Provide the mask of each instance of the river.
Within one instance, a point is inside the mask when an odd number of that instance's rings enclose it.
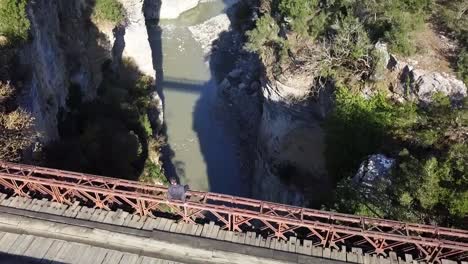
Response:
[[[152,37],[161,43],[155,43],[160,48],[158,61],[160,69],[157,73],[157,83],[162,92],[168,143],[165,153],[165,171],[170,176],[177,175],[181,183],[190,185],[190,189],[215,192],[243,196],[249,196],[248,187],[240,172],[239,143],[236,131],[237,127],[226,112],[226,107],[223,101],[218,95],[216,83],[213,76],[214,69],[209,68],[208,58],[203,52],[200,44],[193,37],[188,27],[199,24],[223,12],[226,7],[223,1],[217,0],[199,4],[199,6],[182,14],[178,19],[160,21],[159,26],[160,34],[159,38]]]

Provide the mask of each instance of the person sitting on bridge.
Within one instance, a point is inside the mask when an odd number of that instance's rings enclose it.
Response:
[[[184,202],[185,202],[186,198],[186,191],[188,190],[189,186],[187,185],[180,185],[175,178],[171,178],[170,181],[170,185],[168,189],[168,199],[171,200],[180,200]]]

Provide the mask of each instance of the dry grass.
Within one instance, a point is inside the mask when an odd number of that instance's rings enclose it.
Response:
[[[415,33],[414,39],[418,52],[414,55],[409,57],[408,60],[417,62],[417,68],[428,71],[433,71],[454,74],[452,63],[456,55],[457,45],[448,38],[437,32],[432,25],[426,23],[421,31]]]

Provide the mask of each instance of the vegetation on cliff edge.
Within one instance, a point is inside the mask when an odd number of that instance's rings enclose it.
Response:
[[[124,9],[122,5],[119,1],[115,0],[96,0],[93,12],[93,17],[97,20],[109,21],[114,23],[117,24],[121,23],[124,19],[125,17],[125,13]]]
[[[0,36],[6,37],[6,38],[10,45],[20,42],[24,42],[28,39],[29,33],[30,23],[27,17],[26,10],[27,0],[0,0]],[[3,45],[0,43],[0,47]]]
[[[389,85],[375,76],[382,78],[382,55],[375,45],[379,41],[388,43],[390,51],[404,57],[417,52],[414,36],[416,32],[423,30],[425,23],[431,23],[433,27],[442,28],[460,44],[452,64],[460,78],[467,83],[468,77],[467,34],[468,9],[466,0],[283,0],[261,0],[260,9],[262,13],[253,29],[247,32],[246,49],[259,55],[270,78],[285,73],[294,75],[296,70],[316,77],[318,90],[325,79],[339,87],[336,92],[336,107],[325,124],[327,149],[326,154],[329,172],[336,180],[336,199],[325,206],[329,209],[345,212],[445,225],[461,226],[468,211],[468,153],[467,143],[468,117],[467,102],[453,106],[449,99],[438,95],[431,105],[417,105],[411,102],[401,103],[388,100],[381,86]],[[376,186],[378,200],[356,191],[358,187],[350,182],[350,177],[355,174],[360,164],[369,154],[384,153],[396,159],[397,165],[392,173],[392,185]],[[364,87],[370,87],[376,96],[365,99],[358,91]]]

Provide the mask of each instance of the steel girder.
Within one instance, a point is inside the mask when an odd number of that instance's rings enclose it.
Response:
[[[208,192],[188,191],[186,202],[167,200],[167,187],[146,184],[138,182],[34,166],[17,164],[0,161],[0,186],[10,194],[26,197],[45,197],[53,201],[70,205],[77,201],[84,205],[107,210],[123,209],[135,214],[152,217],[163,216],[178,219],[190,223],[209,221],[215,221],[222,229],[240,232],[253,231],[265,237],[274,237],[285,239],[292,236],[313,241],[314,245],[331,248],[352,247],[362,248],[366,253],[385,255],[392,251],[398,254],[412,254],[415,258],[438,263],[441,259],[468,260],[468,230],[463,230],[358,216],[291,206],[252,199]]]

